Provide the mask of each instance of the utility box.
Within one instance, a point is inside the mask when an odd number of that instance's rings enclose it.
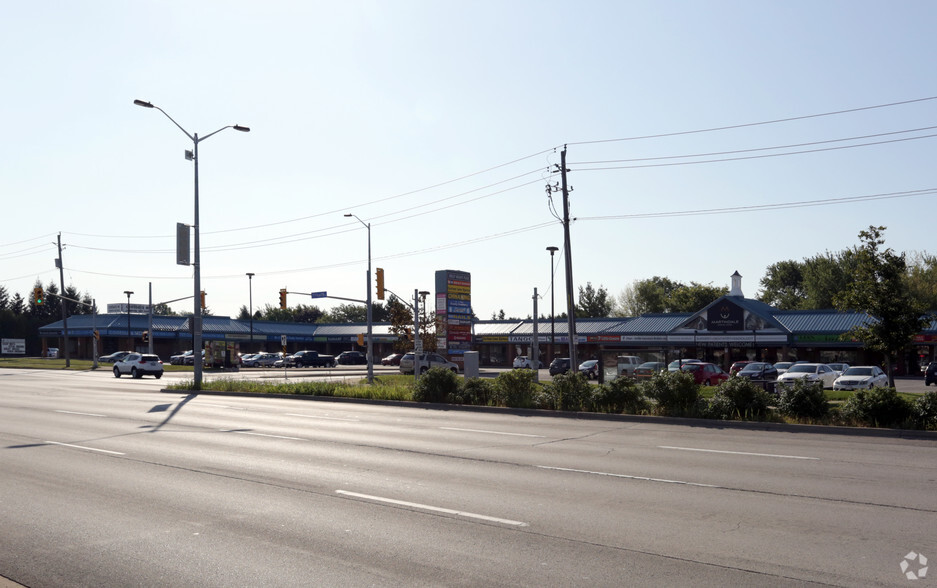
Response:
[[[463,374],[465,378],[475,378],[479,377],[479,352],[475,351],[469,351],[464,353],[464,361]]]

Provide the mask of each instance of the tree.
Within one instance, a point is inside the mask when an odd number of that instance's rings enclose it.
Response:
[[[305,305],[301,304],[285,311],[291,313],[291,321],[299,323],[307,323],[307,324],[319,322],[325,314],[317,305]]]
[[[834,300],[837,308],[843,310],[853,310],[865,312],[874,318],[868,324],[852,329],[848,334],[862,341],[866,348],[883,353],[890,386],[894,387],[893,364],[898,354],[911,344],[915,335],[919,333],[930,320],[924,314],[924,310],[912,297],[910,288],[905,278],[907,267],[904,254],[895,254],[892,249],[881,249],[885,242],[883,235],[885,227],[871,226],[858,234],[863,244],[855,250],[856,268],[852,278]]]
[[[5,286],[0,285],[0,310],[4,310],[9,309],[10,303],[10,297],[8,292]]]
[[[805,299],[803,269],[804,263],[791,260],[778,262],[767,267],[765,276],[760,280],[762,291],[758,297],[760,301],[783,310],[792,310],[799,309]]]
[[[387,301],[387,311],[391,325],[390,332],[398,336],[398,340],[394,345],[394,350],[398,352],[405,352],[411,349],[411,345],[406,335],[412,331],[413,319],[412,307],[404,303],[395,295],[391,294]]]
[[[612,308],[612,302],[609,297],[608,291],[601,285],[597,290],[593,288],[591,282],[587,282],[586,288],[579,286],[579,302],[576,308],[576,314],[577,318],[598,318],[607,317],[611,314]]]
[[[356,304],[341,304],[329,311],[324,313],[316,322],[323,323],[361,323],[366,322],[366,307]]]
[[[912,297],[921,307],[932,311],[937,309],[937,256],[924,253],[912,253],[907,278]]]
[[[806,259],[803,271],[805,299],[801,309],[826,309],[834,307],[834,299],[851,280],[855,272],[856,261],[854,250],[844,250],[837,254],[828,252]]]
[[[655,276],[645,280],[636,280],[631,287],[625,288],[618,297],[615,313],[619,316],[638,316],[650,313],[662,313],[670,311],[671,297],[675,290],[684,287],[683,283],[675,282],[665,277]]]
[[[695,282],[691,282],[689,286],[682,286],[674,290],[669,297],[669,312],[695,312],[703,308],[728,293],[728,288],[724,286],[720,287],[699,284]]]

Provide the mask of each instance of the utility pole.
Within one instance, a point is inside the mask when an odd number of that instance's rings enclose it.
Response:
[[[62,297],[60,300],[63,325],[64,349],[66,368],[70,367],[70,359],[68,335],[66,300]],[[58,257],[56,260],[56,264],[59,270],[60,276],[60,284],[62,296],[65,296],[64,275],[62,256],[61,233],[59,233],[57,241],[58,253]]]
[[[530,362],[534,377],[535,382],[539,382],[539,363],[540,365],[539,354],[538,323],[538,297],[537,288],[534,286],[533,297],[533,331]]]
[[[147,340],[148,344],[148,354],[154,354],[154,346],[153,337],[154,333],[153,326],[153,309],[152,286],[152,282],[149,282],[149,299],[148,322]]]
[[[563,205],[564,249],[565,258],[567,305],[570,367],[574,374],[578,368],[576,349],[577,337],[576,331],[575,312],[576,308],[573,295],[573,286],[569,207],[569,191],[567,183],[566,150],[565,144],[561,154],[561,163],[560,168],[562,181]]]

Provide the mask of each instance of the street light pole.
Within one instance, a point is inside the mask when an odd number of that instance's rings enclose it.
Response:
[[[251,351],[253,351],[253,322],[252,299],[252,278],[255,274],[251,272],[245,273],[249,279],[249,309],[250,331],[250,337]]]
[[[554,355],[555,333],[555,311],[554,276],[555,272],[554,259],[554,254],[559,248],[555,246],[549,246],[545,249],[550,252],[551,266],[550,278],[551,278],[551,327],[550,356],[549,358],[551,362]]]
[[[130,309],[130,305],[131,295],[135,292],[131,291],[124,291],[127,297],[127,328],[128,338],[131,338]],[[132,339],[129,344],[132,346]]]
[[[198,154],[198,144],[215,134],[229,128],[244,132],[249,132],[250,128],[235,124],[225,126],[200,138],[197,133],[191,134],[187,131],[162,109],[149,102],[134,99],[134,104],[146,108],[154,108],[160,111],[188,137],[193,143],[193,152],[186,152],[186,159],[194,160],[194,257],[193,261],[194,273],[194,303],[192,325],[193,329],[193,356],[197,360],[193,361],[194,371],[194,390],[200,390],[202,382],[202,361],[200,360],[202,348],[202,328],[200,270],[200,238],[199,205]]]
[[[372,317],[371,271],[371,231],[370,223],[366,223],[352,213],[345,213],[344,217],[352,217],[359,221],[367,230],[368,238],[368,266],[366,279],[367,283],[366,309],[367,325],[367,349],[368,383],[373,385],[373,358]]]

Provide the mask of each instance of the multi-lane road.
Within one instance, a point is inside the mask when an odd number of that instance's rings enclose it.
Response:
[[[410,585],[559,586],[678,586],[929,585],[937,583],[937,572],[912,583],[905,574],[921,572],[920,556],[937,557],[937,440],[693,426],[650,419],[643,421],[588,419],[292,399],[227,397],[161,392],[171,373],[159,381],[116,379],[107,373],[0,370],[0,576],[27,586],[393,586]]]

